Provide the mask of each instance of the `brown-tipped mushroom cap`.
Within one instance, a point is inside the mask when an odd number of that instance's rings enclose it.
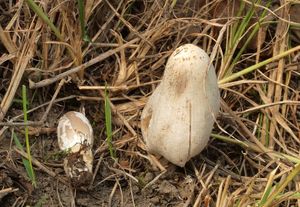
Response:
[[[143,136],[146,142],[147,148],[150,152],[159,154],[163,156],[171,162],[179,166],[183,167],[188,160],[202,151],[207,144],[214,122],[214,117],[218,112],[220,104],[218,85],[214,68],[210,63],[210,57],[200,48],[191,44],[186,44],[176,49],[170,57],[167,63],[164,75],[160,84],[155,90],[149,99],[142,113],[141,120],[141,128]]]
[[[69,111],[71,112],[68,112],[60,118],[57,129],[58,140],[58,144],[61,150],[64,150],[69,149],[75,146],[76,145],[85,143],[87,145],[93,146],[93,131],[91,125],[89,121],[82,113],[74,111]]]

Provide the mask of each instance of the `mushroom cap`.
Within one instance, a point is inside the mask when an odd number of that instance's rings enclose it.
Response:
[[[217,80],[214,68],[210,63],[210,59],[206,52],[197,46],[190,44],[186,44],[176,49],[171,55],[167,62],[165,71],[161,83],[154,91],[144,108],[141,118],[141,126],[142,134],[149,152],[156,153],[161,155],[171,162],[179,166],[183,167],[188,160],[201,152],[207,144],[212,130],[215,118],[219,110],[220,104],[220,98]]]
[[[89,121],[85,116],[85,115],[79,112],[74,111],[70,111],[63,115],[59,120],[57,129],[58,141],[59,148],[62,150],[70,149],[74,152],[75,151],[79,151],[80,147],[80,145],[84,143],[91,146],[93,145],[93,130]]]

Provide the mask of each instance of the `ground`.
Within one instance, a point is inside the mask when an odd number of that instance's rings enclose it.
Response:
[[[110,1],[105,0],[67,1],[36,1],[32,0],[18,1],[0,1],[0,157],[0,206],[177,206],[223,206],[300,206],[300,185],[299,181],[300,163],[299,97],[300,3],[296,1],[248,1],[204,0],[142,1],[132,0]],[[168,58],[176,48],[187,43],[195,44],[207,52],[215,66],[221,98],[221,106],[207,146],[200,154],[194,157],[182,168],[170,163],[162,157],[148,152],[141,131],[141,113],[149,97],[161,81]],[[94,157],[93,168],[93,179],[84,186],[74,188],[64,170],[64,160],[67,155],[58,148],[56,129],[60,116],[69,111],[84,111],[94,130],[94,143],[92,147]],[[28,169],[28,157],[31,161],[36,182]],[[31,156],[27,155],[26,140],[27,134]],[[111,150],[117,152],[114,159]],[[107,141],[111,133],[112,142]],[[28,121],[24,117],[24,113],[28,115]]]

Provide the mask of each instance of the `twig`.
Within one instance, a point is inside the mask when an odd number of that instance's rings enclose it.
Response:
[[[19,190],[18,188],[10,188],[12,187],[8,188],[2,189],[0,191],[0,200],[8,194]]]
[[[130,178],[137,183],[138,183],[138,179],[136,178],[132,175],[122,170],[111,167],[108,167],[108,168],[116,173],[125,175],[126,176]]]
[[[0,141],[1,141],[3,137],[2,136],[5,131],[11,126],[26,126],[26,124],[23,122],[12,122],[10,121],[14,121],[23,116],[23,113],[14,117],[8,122],[0,122],[0,126],[4,126],[0,131]],[[53,102],[55,103],[71,99],[76,98],[78,97],[74,95],[73,95],[66,97],[57,99]],[[33,112],[49,104],[50,102],[50,101],[36,107],[32,109],[28,110],[28,114]],[[31,121],[27,122],[27,126],[39,126],[42,124],[38,121],[36,122],[32,122]],[[78,99],[80,100],[79,97]]]
[[[135,207],[136,207],[135,203],[134,198],[132,187],[132,183],[130,179],[128,183],[129,183],[129,185],[130,193],[132,202],[132,206]]]
[[[118,185],[117,186],[117,182],[115,182],[115,184],[113,188],[111,193],[110,194],[108,202],[108,206],[111,207],[112,205],[111,206],[112,202],[112,199],[114,195]]]
[[[118,52],[139,40],[139,38],[136,38],[124,44],[119,47],[108,51],[99,55],[98,57],[94,58],[87,62],[83,64],[73,68],[65,72],[61,73],[56,76],[55,77],[43,80],[36,83],[31,80],[29,80],[29,87],[32,89],[43,87],[49,85],[58,81],[72,74],[76,73],[80,71],[84,68],[86,68],[95,64],[105,59]]]
[[[59,84],[49,104],[47,108],[40,121],[42,123],[44,123],[46,121],[48,114],[51,109],[54,102],[57,96],[60,91],[62,86],[63,86],[65,82],[68,82],[64,79],[62,79],[59,83]]]
[[[40,162],[36,159],[33,157],[31,157],[31,160],[33,164],[46,173],[52,177],[57,179],[58,180],[62,183],[68,186],[69,186],[69,182],[62,178],[58,177],[56,173],[50,170]],[[28,159],[27,153],[22,150],[21,150],[16,147],[14,147],[14,151],[15,151],[19,154],[27,159]]]
[[[47,108],[40,121],[27,121],[26,123],[24,122],[0,122],[0,126],[38,126],[43,125],[47,118],[48,114],[52,107],[52,106],[55,102],[57,96],[61,88],[64,84],[66,81],[63,79],[62,79],[59,84],[50,102],[46,103],[48,104]],[[32,110],[27,111],[30,112],[32,112]],[[36,107],[35,109],[37,109]],[[23,113],[22,114],[23,116]],[[16,120],[16,117],[15,118]]]
[[[113,90],[129,90],[137,88],[144,86],[151,85],[156,83],[160,83],[162,81],[160,80],[156,80],[158,81],[153,81],[140,84],[133,85],[127,86],[128,85],[112,86],[79,86],[79,89],[82,90],[106,90],[104,89]]]
[[[163,171],[152,180],[148,183],[146,184],[142,190],[143,191],[147,188],[154,184],[159,178],[167,172],[167,170]]]
[[[89,189],[91,189],[94,182],[96,176],[100,167],[101,161],[102,163],[103,157],[104,156],[102,153],[98,161],[95,169],[93,175],[91,182],[90,181]]]
[[[27,123],[23,122],[0,122],[0,126],[6,126],[10,127],[21,126],[39,126],[41,125],[40,121],[27,121]],[[0,134],[1,136],[1,132]]]

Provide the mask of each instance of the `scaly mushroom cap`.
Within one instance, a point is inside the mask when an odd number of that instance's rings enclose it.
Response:
[[[70,111],[63,115],[59,120],[58,126],[57,128],[58,140],[58,144],[61,150],[66,150],[72,148],[75,152],[80,150],[79,144],[85,143],[92,146],[93,144],[93,130],[89,121],[85,116],[85,115],[79,112],[74,111]],[[78,147],[73,147],[76,146]]]
[[[214,118],[217,114],[220,106],[219,93],[217,80],[214,68],[210,63],[210,57],[200,48],[191,44],[186,44],[176,49],[172,54],[168,60],[162,81],[152,94],[144,108],[141,118],[141,128],[143,137],[146,143],[147,148],[150,152],[159,154],[163,156],[171,162],[179,166],[183,167],[188,160],[194,156],[200,153],[207,144],[214,122]]]
[[[92,172],[93,156],[92,152],[93,138],[93,131],[90,123],[86,117],[81,113],[73,111],[68,112],[60,118],[57,129],[58,140],[58,144],[61,150],[69,150],[69,154],[64,161],[64,169],[66,173],[71,179],[72,184],[75,186],[80,186],[84,185],[88,183],[92,176]]]

